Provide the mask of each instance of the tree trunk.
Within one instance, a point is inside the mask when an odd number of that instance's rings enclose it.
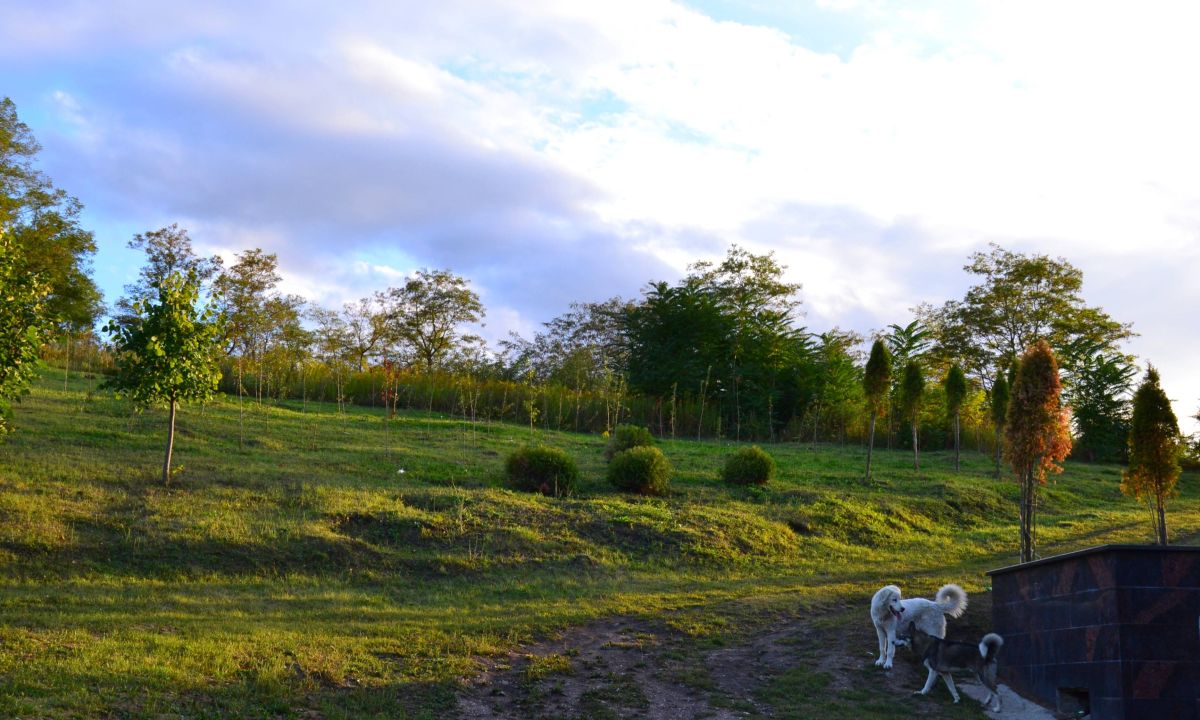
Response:
[[[918,428],[915,422],[911,423],[912,429],[912,439],[914,454],[914,470],[919,473],[919,465]]]
[[[1168,544],[1167,539],[1167,534],[1165,524],[1165,504],[1161,494],[1157,499],[1157,511],[1158,521],[1157,525],[1158,537],[1158,544],[1165,546]]]
[[[1001,476],[1002,434],[1000,428],[997,427],[995,437],[995,475],[997,480],[1000,480]]]
[[[177,402],[172,397],[169,401],[169,412],[168,435],[166,448],[162,472],[162,479],[164,486],[169,485],[170,479],[170,472],[175,431],[175,425]]]
[[[1029,562],[1034,559],[1033,542],[1034,504],[1034,485],[1033,470],[1031,468],[1022,471],[1020,478],[1021,484],[1021,493],[1020,544],[1021,562]]]
[[[960,442],[961,438],[960,427],[960,414],[956,412],[955,417],[955,469],[957,473],[960,469]]]
[[[876,416],[873,412],[871,418],[868,442],[867,466],[866,471],[866,478],[869,482],[871,479],[871,470],[873,447],[873,443],[875,434]]]

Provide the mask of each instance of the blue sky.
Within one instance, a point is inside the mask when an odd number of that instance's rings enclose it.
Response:
[[[530,332],[574,302],[636,295],[648,281],[679,278],[690,261],[719,258],[733,241],[757,252],[775,251],[803,290],[809,328],[849,327],[864,332],[909,320],[911,306],[961,297],[970,280],[961,269],[968,254],[994,241],[1012,250],[1062,255],[1085,272],[1084,296],[1140,332],[1128,349],[1156,364],[1182,418],[1200,407],[1200,338],[1194,319],[1200,273],[1200,103],[1188,92],[1200,52],[1190,35],[1200,17],[1186,4],[924,2],[845,0],[786,3],[722,0],[585,3],[530,0],[298,4],[289,2],[109,3],[7,0],[0,4],[0,86],[43,144],[42,165],[57,184],[80,198],[99,245],[95,275],[111,301],[141,262],[123,248],[132,234],[179,222],[203,251],[230,254],[254,246],[279,254],[285,289],[331,308],[397,282],[418,267],[449,268],[469,279],[489,308],[485,337]]]

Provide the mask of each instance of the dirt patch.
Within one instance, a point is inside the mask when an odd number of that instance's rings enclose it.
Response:
[[[706,646],[666,626],[632,618],[614,618],[567,630],[561,635],[502,657],[481,660],[482,672],[464,683],[458,706],[461,720],[602,720],[624,718],[663,720],[795,717],[899,718],[921,715],[925,719],[984,718],[982,708],[970,698],[955,706],[940,681],[928,697],[912,697],[925,681],[926,671],[908,649],[899,650],[894,669],[887,671],[874,667],[877,645],[867,614],[840,610],[835,613],[814,613],[784,622],[741,642],[721,647]],[[1051,717],[1030,704],[1029,714],[1007,715],[1012,718]],[[957,629],[966,636],[976,632],[970,624]],[[825,706],[807,704],[815,697]]]

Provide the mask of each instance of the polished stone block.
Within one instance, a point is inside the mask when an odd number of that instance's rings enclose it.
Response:
[[[1057,698],[1087,696],[1093,720],[1139,720],[1143,718],[1172,718],[1200,720],[1200,547],[1111,545],[1086,550],[992,571],[993,626],[1006,640],[1000,659],[1002,678],[1020,692],[1027,693],[1054,708]]]

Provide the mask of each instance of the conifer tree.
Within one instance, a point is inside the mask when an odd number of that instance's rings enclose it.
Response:
[[[870,419],[866,476],[867,480],[871,480],[871,466],[876,424],[879,415],[885,408],[890,387],[892,373],[890,356],[882,340],[877,339],[872,346],[864,374],[864,387]]]
[[[945,379],[944,385],[948,415],[953,419],[954,427],[955,468],[957,472],[960,468],[961,442],[961,409],[968,390],[967,378],[958,363],[950,367]]]
[[[919,417],[924,398],[925,382],[920,362],[912,358],[906,363],[900,389],[900,402],[902,415],[909,420],[911,428],[914,457],[914,470],[919,471]]]
[[[1020,550],[1022,563],[1034,560],[1035,526],[1038,488],[1045,483],[1046,472],[1061,472],[1060,462],[1070,453],[1071,445],[1067,412],[1061,402],[1062,387],[1056,361],[1049,345],[1042,339],[1027,350],[1021,360],[1009,401],[1006,423],[1007,455],[1020,485]]]
[[[1180,450],[1180,435],[1178,423],[1169,401],[1161,387],[1158,373],[1152,366],[1147,369],[1145,378],[1135,393],[1129,441],[1129,467],[1123,474],[1122,493],[1150,503],[1158,545],[1166,545],[1165,504],[1167,498],[1176,494],[1175,487],[1181,472],[1179,460]]]
[[[1010,385],[1004,370],[999,370],[994,381],[990,395],[991,407],[991,417],[995,430],[995,467],[996,479],[999,480],[1001,475],[1001,461],[1004,433],[1010,394]]]

